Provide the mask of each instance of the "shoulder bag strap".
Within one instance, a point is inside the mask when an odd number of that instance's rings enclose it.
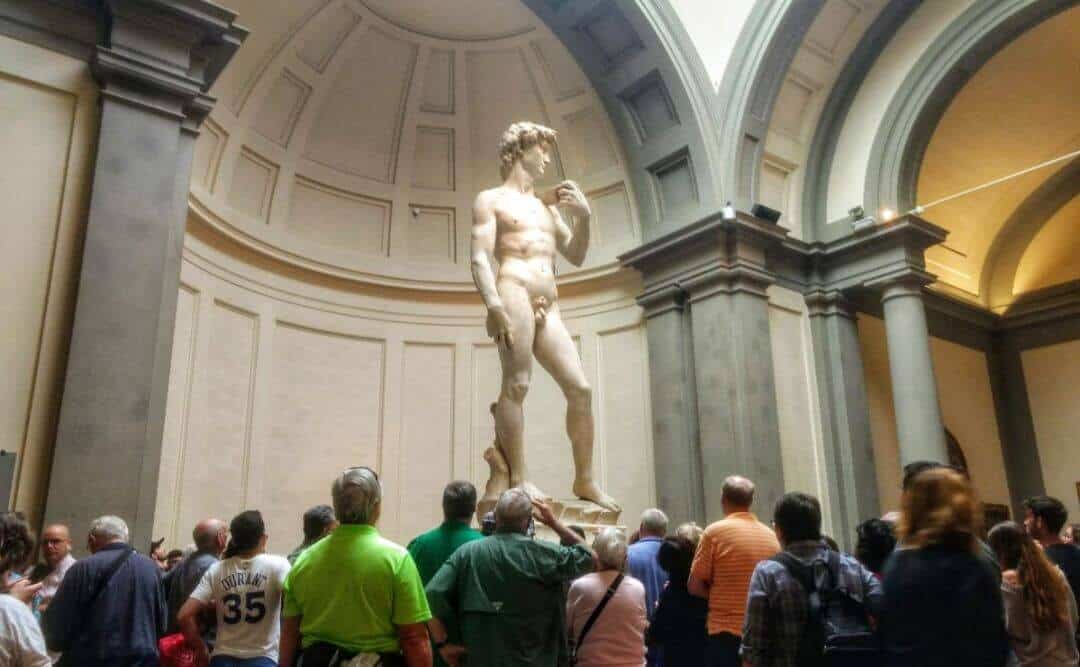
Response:
[[[129,548],[126,552],[116,558],[110,565],[103,576],[100,578],[96,588],[88,600],[85,608],[89,613],[109,583],[124,563],[135,553],[134,549]]]
[[[625,576],[620,573],[613,581],[603,597],[586,621],[575,643],[575,653],[577,647],[581,646],[584,640],[601,613],[615,593]]]

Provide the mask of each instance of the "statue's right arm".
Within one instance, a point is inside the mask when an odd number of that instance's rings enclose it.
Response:
[[[496,235],[496,221],[493,196],[487,192],[481,192],[474,201],[471,252],[471,269],[474,282],[487,309],[502,308],[502,303],[497,291],[495,275],[492,266],[491,257],[494,251]]]

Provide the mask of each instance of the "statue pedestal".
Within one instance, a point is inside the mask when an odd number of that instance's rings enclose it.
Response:
[[[620,513],[604,508],[590,501],[575,499],[552,499],[547,502],[557,518],[567,526],[579,526],[585,530],[587,543],[591,544],[598,533],[607,528],[616,528],[625,531],[625,527],[617,524]],[[561,539],[546,526],[536,522],[536,537],[558,543]],[[496,500],[484,499],[478,502],[477,509],[478,523],[482,523],[483,516],[494,509]]]

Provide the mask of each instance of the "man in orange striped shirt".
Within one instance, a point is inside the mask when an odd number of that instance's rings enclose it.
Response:
[[[708,526],[699,543],[692,566],[688,586],[690,593],[708,600],[707,628],[709,633],[707,652],[709,667],[736,667],[740,666],[739,649],[750,580],[757,563],[773,556],[780,551],[780,546],[773,530],[759,521],[750,511],[755,487],[750,480],[739,476],[729,476],[723,483],[721,503],[725,518]]]

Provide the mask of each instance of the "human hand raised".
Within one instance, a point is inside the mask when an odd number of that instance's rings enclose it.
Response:
[[[493,338],[497,345],[503,342],[508,350],[513,346],[512,323],[508,314],[502,306],[494,306],[489,308],[487,314],[486,327],[488,335]]]
[[[533,515],[536,520],[548,527],[553,527],[557,522],[557,518],[548,504],[541,500],[533,498],[531,500],[534,510]]]
[[[8,592],[12,598],[16,599],[25,604],[29,604],[33,598],[43,586],[44,582],[33,583],[27,578],[23,578],[13,583]]]
[[[591,210],[584,194],[576,182],[567,179],[554,188],[558,204],[564,207],[576,216],[581,216],[586,217],[591,215]]]

